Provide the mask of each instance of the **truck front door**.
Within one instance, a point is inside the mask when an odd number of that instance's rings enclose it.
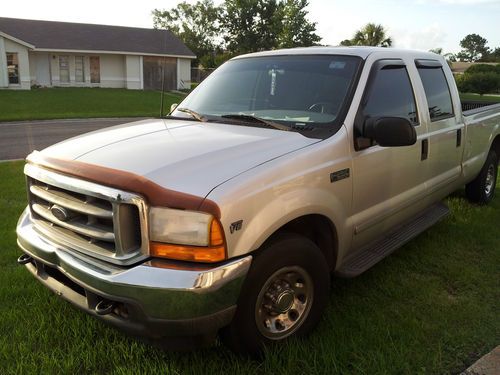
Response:
[[[354,141],[356,145],[353,154],[353,244],[352,249],[357,249],[380,237],[386,232],[410,217],[423,208],[422,199],[425,195],[426,167],[421,160],[421,146],[418,140],[413,146],[397,147],[382,147],[356,133],[366,119],[377,117],[400,117],[408,119],[415,127],[418,139],[425,135],[426,131],[425,125],[420,122],[413,89],[405,63],[399,59],[376,60],[372,67],[356,118]]]

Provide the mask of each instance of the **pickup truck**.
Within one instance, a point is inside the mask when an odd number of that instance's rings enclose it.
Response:
[[[18,260],[45,286],[88,313],[135,336],[177,347],[212,342],[218,335],[236,352],[259,352],[264,346],[309,333],[320,319],[329,296],[330,276],[349,277],[359,275],[449,213],[441,199],[465,185],[466,196],[477,204],[487,204],[494,196],[500,151],[500,105],[488,105],[463,112],[452,73],[444,59],[436,54],[388,48],[313,47],[263,52],[236,57],[222,65],[164,118],[139,121],[83,135],[30,154],[25,167],[29,203],[17,225],[18,245],[23,253]]]

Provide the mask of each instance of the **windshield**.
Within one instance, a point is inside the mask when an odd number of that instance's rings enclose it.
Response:
[[[232,60],[224,64],[199,85],[177,108],[191,110],[210,119],[234,115],[233,119],[240,117],[244,120],[250,116],[295,127],[305,126],[324,127],[332,126],[346,104],[361,58],[351,56],[315,55],[305,55],[297,56],[289,55],[284,56],[251,57]],[[190,117],[186,112],[177,110],[171,115],[181,117]]]

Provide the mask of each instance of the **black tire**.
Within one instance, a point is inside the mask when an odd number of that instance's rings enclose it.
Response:
[[[499,160],[494,150],[490,150],[485,163],[478,176],[474,180],[467,184],[465,190],[467,199],[472,202],[482,205],[488,204],[492,200],[494,196],[498,171],[498,166]]]
[[[235,352],[254,355],[259,353],[264,346],[282,341],[291,336],[303,336],[311,332],[319,321],[328,299],[330,283],[330,277],[327,262],[320,250],[313,242],[306,238],[292,233],[283,233],[267,243],[263,247],[254,258],[251,266],[242,288],[236,313],[231,324],[222,330],[221,335],[222,341]],[[263,318],[267,314],[273,315],[269,320]],[[286,330],[275,333],[270,331],[279,329]],[[284,324],[280,324],[280,317],[284,317]],[[272,300],[268,296],[279,297]],[[279,313],[273,309],[279,309]],[[269,324],[272,320],[275,324]],[[289,310],[285,310],[287,305]]]

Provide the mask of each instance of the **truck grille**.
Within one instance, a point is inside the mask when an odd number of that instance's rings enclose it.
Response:
[[[65,176],[59,175],[28,164],[25,169],[27,177],[29,204],[35,227],[44,237],[71,249],[119,264],[129,263],[133,260],[145,255],[145,249],[147,242],[143,237],[141,229],[145,226],[144,214],[145,208],[142,199],[129,193],[121,192],[92,183]]]

